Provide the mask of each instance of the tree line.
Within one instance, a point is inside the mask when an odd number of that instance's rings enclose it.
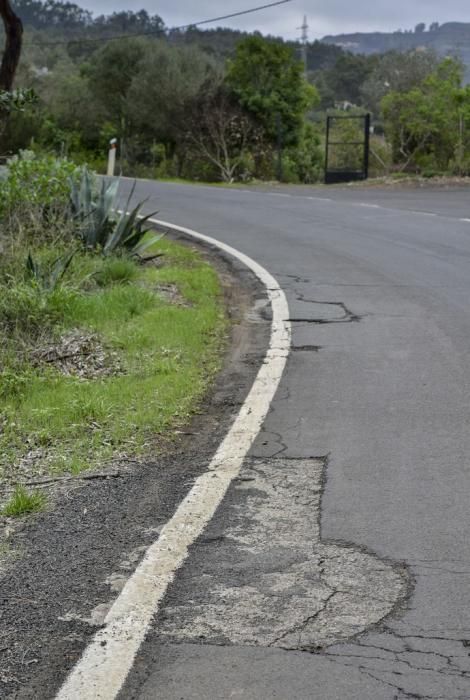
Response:
[[[117,137],[120,145],[120,165],[127,174],[207,180],[282,179],[295,182],[316,182],[322,175],[325,113],[370,111],[373,116],[372,163],[376,172],[398,171],[467,173],[470,169],[470,95],[463,83],[463,67],[457,59],[440,60],[433,51],[390,52],[367,56],[351,54],[336,46],[315,42],[308,44],[306,69],[300,60],[299,43],[226,29],[189,29],[183,32],[167,29],[161,17],[144,12],[120,12],[96,18],[76,5],[49,0],[17,0],[16,7],[26,27],[23,53],[16,84],[33,89],[39,97],[35,108],[13,113],[0,140],[0,152],[5,154],[28,148],[64,154],[102,170],[109,140]],[[111,35],[121,38],[106,42]]]
[[[17,82],[33,89],[39,97],[37,107],[11,119],[3,139],[2,150],[16,151],[25,147],[52,149],[101,168],[110,138],[118,138],[120,163],[126,173],[195,179],[232,181],[247,178],[276,179],[278,152],[282,149],[283,175],[295,181],[314,182],[320,175],[319,132],[307,117],[318,102],[318,91],[304,77],[303,66],[292,47],[285,43],[253,35],[242,36],[227,57],[198,44],[195,38],[204,33],[193,30],[182,36],[128,36],[102,43],[57,43],[27,39]]]

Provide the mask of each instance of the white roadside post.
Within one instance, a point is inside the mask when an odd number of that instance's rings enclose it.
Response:
[[[116,160],[117,141],[116,137],[110,140],[110,146],[108,154],[108,159],[107,176],[112,177],[114,176]]]

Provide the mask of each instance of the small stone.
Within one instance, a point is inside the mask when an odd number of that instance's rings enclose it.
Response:
[[[8,540],[9,539],[12,537],[15,531],[13,527],[9,526],[7,526],[4,528],[3,535],[4,533],[4,538]]]

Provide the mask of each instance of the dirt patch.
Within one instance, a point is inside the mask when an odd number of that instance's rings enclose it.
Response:
[[[37,367],[46,365],[52,367],[64,375],[78,377],[82,379],[94,379],[107,376],[113,376],[124,373],[117,353],[104,347],[100,341],[99,337],[95,334],[75,329],[62,336],[57,342],[42,346],[34,350],[31,355],[32,364]]]
[[[158,285],[157,285],[155,289],[156,293],[168,303],[189,308],[193,305],[185,299],[178,289],[177,285],[170,283],[163,283]]]

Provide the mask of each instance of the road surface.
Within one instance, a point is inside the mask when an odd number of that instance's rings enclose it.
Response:
[[[196,545],[168,594],[165,606],[140,652],[119,698],[201,699],[205,698],[394,700],[403,698],[470,699],[470,197],[467,189],[287,188],[244,190],[140,182],[136,198],[149,197],[148,209],[159,210],[159,218],[209,234],[251,256],[276,277],[288,297],[294,347],[270,414],[245,466],[244,479],[232,487],[205,535]]]

